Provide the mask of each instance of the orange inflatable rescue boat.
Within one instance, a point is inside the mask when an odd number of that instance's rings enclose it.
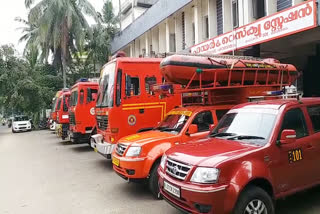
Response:
[[[219,56],[179,55],[173,55],[165,58],[161,63],[161,73],[168,82],[180,84],[184,85],[189,84],[194,85],[199,84],[199,80],[201,79],[202,84],[210,84],[213,82],[221,86],[233,84],[238,84],[246,80],[246,85],[255,84],[267,85],[270,84],[279,84],[288,85],[292,84],[294,80],[296,80],[299,74],[295,66],[288,64],[281,64],[278,60],[270,58],[268,59],[259,59],[251,57],[231,56],[223,55]],[[192,83],[188,82],[192,79]]]

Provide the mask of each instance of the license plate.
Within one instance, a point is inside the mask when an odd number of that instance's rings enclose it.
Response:
[[[97,153],[98,152],[97,148],[94,148],[94,151]]]
[[[180,198],[180,188],[174,186],[170,184],[165,181],[164,182],[164,189],[171,194],[179,198]]]
[[[112,163],[117,166],[119,167],[120,163],[120,160],[116,158],[113,157],[112,159]]]

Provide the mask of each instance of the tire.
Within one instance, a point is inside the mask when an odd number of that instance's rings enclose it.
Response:
[[[158,183],[158,175],[157,171],[160,164],[159,162],[152,167],[148,181],[149,190],[150,190],[152,194],[155,199],[159,200],[163,197],[161,197]]]
[[[12,128],[12,133],[17,133],[13,130]]]
[[[238,200],[235,206],[233,214],[246,214],[251,212],[245,212],[247,207],[253,209],[251,205],[255,206],[255,208],[260,208],[262,209],[264,204],[265,209],[264,210],[261,214],[273,214],[275,213],[274,208],[274,204],[269,194],[261,188],[256,186],[248,186],[240,195]],[[259,206],[257,204],[259,201],[264,203]]]

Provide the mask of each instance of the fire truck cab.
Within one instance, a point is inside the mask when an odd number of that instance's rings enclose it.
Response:
[[[69,128],[69,115],[68,110],[69,112],[69,107],[70,97],[71,93],[69,89],[63,89],[61,94],[58,99],[57,108],[57,119],[56,132],[57,136],[62,138],[64,140],[67,136]]]
[[[97,134],[92,136],[91,141],[91,146],[97,152],[111,160],[111,154],[115,147],[117,141],[122,137],[135,133],[151,129],[156,126],[158,122],[162,120],[169,111],[175,107],[181,105],[181,100],[180,95],[170,95],[163,98],[160,93],[154,93],[151,89],[151,85],[163,83],[163,79],[160,73],[160,65],[161,59],[153,58],[138,58],[118,57],[109,62],[102,68],[99,86],[98,96],[96,106]]]
[[[97,82],[92,82],[87,79],[81,79],[72,87],[71,92],[69,114],[70,125],[69,128],[69,134],[68,134],[70,141],[74,142],[78,142],[89,141],[91,136],[95,129],[96,122],[95,117],[95,108],[99,86]]]

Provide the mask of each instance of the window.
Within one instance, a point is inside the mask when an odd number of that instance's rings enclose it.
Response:
[[[313,126],[314,131],[316,132],[320,132],[320,106],[311,106],[307,108],[307,110],[311,119]]]
[[[222,0],[218,0],[216,1],[217,5],[217,31],[218,35],[224,34],[223,33],[223,11]]]
[[[264,17],[266,15],[265,6],[265,0],[252,0],[253,13],[253,17],[256,19],[257,19]]]
[[[77,90],[79,89],[75,89],[71,94],[71,106],[76,106],[78,101],[78,91]]]
[[[151,87],[153,85],[157,83],[156,81],[156,77],[152,76],[154,77],[146,77],[145,80],[145,87],[146,91],[148,94],[152,94]]]
[[[307,127],[306,126],[305,119],[303,113],[300,108],[296,108],[296,109],[289,110],[285,115],[283,121],[280,133],[279,134],[279,139],[281,135],[281,132],[285,129],[292,129],[296,131],[297,138],[301,138],[308,135]]]
[[[216,110],[216,115],[219,122],[223,116],[230,110],[228,109],[225,109],[221,110]]]
[[[277,0],[277,10],[278,12],[283,10],[292,6],[292,0]]]
[[[96,101],[97,97],[98,90],[96,89],[87,88],[87,102]]]
[[[131,77],[130,75],[126,75],[126,96],[135,96],[140,95],[140,82],[138,77]]]
[[[170,46],[170,52],[176,52],[176,41],[175,34],[173,33],[171,34],[170,35],[169,40],[170,44],[169,48]]]
[[[182,50],[184,50],[186,45],[185,42],[185,14],[186,13],[182,12],[182,18],[181,16],[182,24],[181,22],[182,30]]]
[[[204,28],[205,38],[208,39],[209,37],[209,21],[208,16],[205,16],[204,19]]]
[[[82,88],[80,91],[80,104],[83,104],[84,100],[84,91]]]
[[[212,125],[213,123],[212,113],[209,111],[204,111],[206,112],[202,112],[198,114],[197,114],[192,123],[192,124],[196,124],[198,127],[198,132],[200,132],[209,131],[211,123]]]
[[[239,17],[238,4],[238,0],[232,0],[232,12],[233,24],[233,28],[235,28],[239,27]]]
[[[60,98],[59,98],[57,106],[57,110],[60,110],[61,106],[62,99]]]
[[[195,23],[192,23],[192,43],[194,46],[195,42]]]

